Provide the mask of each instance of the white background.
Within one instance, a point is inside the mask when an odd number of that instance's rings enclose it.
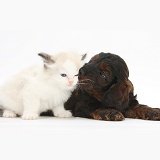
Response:
[[[0,85],[12,75],[24,68],[35,63],[41,63],[41,59],[36,54],[42,52],[53,54],[59,51],[77,51],[80,53],[88,53],[87,61],[95,54],[102,52],[109,52],[120,55],[126,62],[129,68],[130,73],[129,77],[135,88],[135,95],[137,93],[139,102],[150,106],[159,108],[160,72],[160,29],[159,16],[160,14],[158,1],[139,1],[129,1],[125,0],[117,1],[100,0],[90,1],[92,0],[78,1],[69,0],[64,1],[60,0],[54,1],[41,0],[37,1],[23,1],[13,0],[15,1],[2,0],[0,3]],[[126,159],[158,158],[160,127],[160,122],[154,122],[148,121],[127,119],[122,122],[103,122],[76,118],[70,120],[43,118],[33,122],[23,121],[19,119],[0,119],[0,135],[1,133],[4,141],[0,145],[5,160],[6,159],[15,156],[21,159],[32,157],[37,159],[45,156],[49,159],[57,159],[57,155],[60,160],[63,156],[68,159],[103,158],[108,159],[121,158]],[[76,154],[75,158],[72,152]]]

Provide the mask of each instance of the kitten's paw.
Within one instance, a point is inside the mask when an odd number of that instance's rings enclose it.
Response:
[[[15,112],[8,110],[4,110],[3,113],[3,117],[8,118],[15,118],[17,115],[16,116]]]
[[[27,120],[33,120],[38,119],[39,115],[36,113],[25,113],[22,115],[22,119]]]
[[[56,112],[58,111],[54,112],[54,116],[62,118],[67,118],[72,117],[72,113],[69,111],[63,110],[65,111],[60,111]]]

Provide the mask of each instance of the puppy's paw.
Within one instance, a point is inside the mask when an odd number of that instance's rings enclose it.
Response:
[[[125,118],[122,113],[114,109],[98,109],[93,113],[91,114],[94,119],[98,120],[113,121],[121,121],[125,119]]]
[[[124,113],[126,118],[133,118],[147,120],[151,120],[160,121],[160,108],[152,108],[148,106],[139,104],[136,106],[131,108]]]
[[[14,114],[16,113],[10,110],[4,110],[3,113],[3,117],[8,118],[14,118],[18,115]]]

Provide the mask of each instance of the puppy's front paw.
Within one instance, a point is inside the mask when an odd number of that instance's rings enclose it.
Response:
[[[3,113],[3,117],[8,118],[15,118],[16,116],[15,112],[8,110],[4,110]]]
[[[160,121],[160,108],[152,108],[148,106],[139,104],[136,105],[136,106],[129,109],[124,113],[126,118],[133,118],[147,120],[151,120]]]
[[[101,120],[112,121],[121,121],[125,119],[125,118],[122,113],[114,109],[98,109],[93,113],[91,115],[92,117],[97,120]]]
[[[27,120],[33,120],[38,119],[39,115],[36,113],[25,113],[22,115],[22,119]]]
[[[72,113],[69,111],[64,110],[62,111],[58,111],[54,112],[54,116],[63,118],[67,118],[72,117]]]

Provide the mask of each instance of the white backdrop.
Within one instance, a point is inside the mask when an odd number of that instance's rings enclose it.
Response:
[[[50,54],[53,54],[59,51],[77,51],[81,54],[82,53],[88,53],[87,61],[94,55],[101,52],[109,52],[120,55],[126,62],[129,68],[130,72],[130,79],[134,85],[135,89],[135,92],[138,96],[139,101],[144,104],[144,103],[154,107],[160,107],[159,99],[160,79],[159,69],[160,69],[159,57],[160,49],[160,38],[158,33],[153,31],[130,31],[126,30],[122,31],[118,30],[119,31],[96,30],[60,31],[50,30],[52,31],[0,31],[0,73],[1,77],[0,82],[2,83],[8,78],[12,75],[21,70],[33,64],[38,64],[42,63],[41,59],[38,57],[37,53],[42,52],[46,52]]]
[[[36,54],[40,52],[45,52],[53,54],[59,51],[77,51],[80,53],[88,53],[88,60],[95,54],[102,52],[109,52],[120,55],[126,62],[129,68],[130,74],[130,79],[134,85],[139,102],[154,107],[160,107],[159,97],[160,83],[160,30],[159,17],[160,13],[158,1],[135,1],[131,1],[123,0],[119,1],[111,0],[97,0],[93,1],[87,0],[76,1],[70,0],[38,1],[2,0],[0,3],[0,85],[8,78],[22,69],[36,63],[41,63],[41,59]],[[127,119],[122,122],[106,122],[81,119],[78,118],[65,120],[61,119],[43,118],[37,121],[23,121],[19,119],[8,119],[0,118],[0,134],[3,140],[0,144],[0,150],[4,160],[13,156],[22,159],[36,158],[59,159],[54,157],[73,159],[98,158],[115,159],[122,158],[131,159],[158,158],[159,147],[155,147],[159,144],[160,122]],[[74,158],[72,151],[76,154]]]

